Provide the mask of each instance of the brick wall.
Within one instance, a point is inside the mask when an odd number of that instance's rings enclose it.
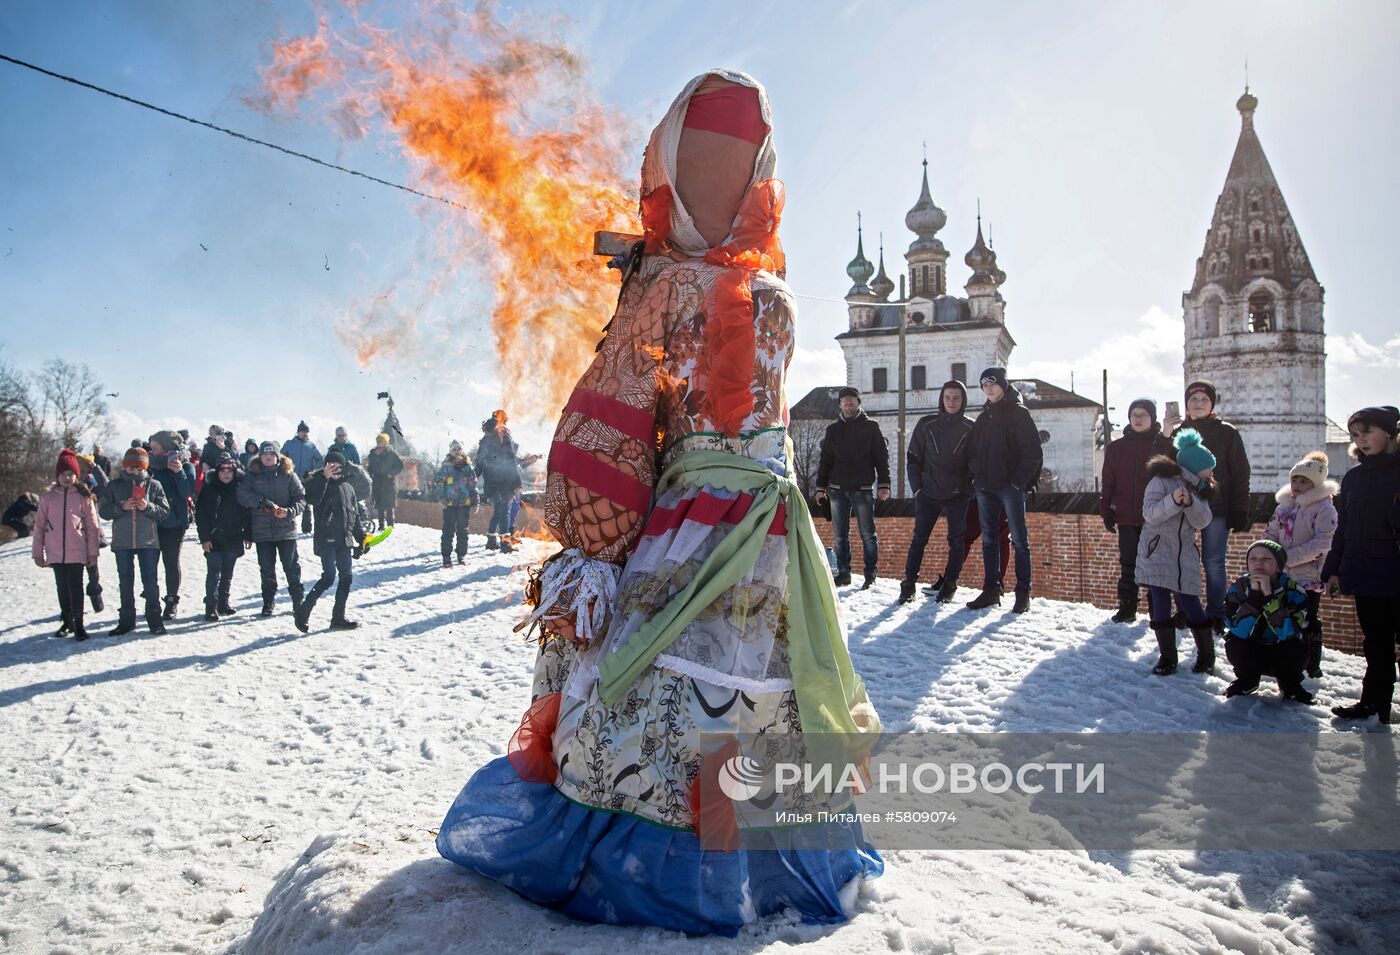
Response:
[[[1089,603],[1108,610],[1117,607],[1118,552],[1116,535],[1108,534],[1097,514],[1031,512],[1027,517],[1034,578],[1032,594],[1050,599]],[[1360,653],[1362,637],[1351,598],[1323,596],[1321,611],[1325,646],[1350,653]],[[878,571],[882,577],[901,578],[914,524],[911,516],[881,516],[876,519],[880,548]],[[919,581],[930,582],[941,573],[948,554],[944,526],[940,519],[926,550]],[[1266,524],[1256,524],[1248,534],[1231,534],[1226,574],[1231,579],[1243,573],[1245,551],[1250,543],[1262,537]],[[980,587],[983,578],[980,541],[969,554],[959,581],[962,586]],[[861,573],[860,541],[854,517],[851,526],[854,572]],[[828,547],[832,543],[830,520],[816,519],[819,536]],[[1007,573],[1006,590],[1014,588],[1014,554]],[[1145,618],[1145,603],[1140,610]]]
[[[1116,535],[1108,534],[1096,513],[1035,512],[1027,514],[1034,575],[1033,595],[1057,600],[1088,603],[1107,609],[1115,608],[1118,561]],[[1360,653],[1361,635],[1351,598],[1323,596],[1321,607],[1325,646],[1351,653]],[[901,578],[913,528],[913,516],[893,515],[877,516],[877,531],[880,541],[879,573],[882,577]],[[441,528],[441,505],[403,498],[397,504],[396,518],[411,525]],[[919,581],[929,583],[942,571],[947,553],[944,525],[939,521],[926,550]],[[1249,543],[1262,537],[1266,522],[1256,524],[1248,534],[1231,534],[1227,570],[1230,579],[1243,573],[1245,551]],[[518,530],[527,536],[548,537],[530,495],[526,497],[518,519]],[[963,586],[981,586],[982,574],[980,543],[968,556],[960,581]],[[1054,499],[1065,509],[1082,507],[1093,495],[1040,495],[1041,503]],[[490,516],[490,507],[474,507],[469,525],[473,534],[485,534]],[[818,516],[815,523],[820,537],[827,546],[832,544],[831,521]],[[851,524],[855,570],[860,573],[860,542],[854,518]],[[877,506],[880,511],[912,510],[912,502],[894,501]],[[1007,574],[1007,590],[1014,588],[1014,556]]]

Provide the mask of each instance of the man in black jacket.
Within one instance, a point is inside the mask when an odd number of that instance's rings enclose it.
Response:
[[[313,548],[322,565],[322,575],[307,593],[295,613],[295,624],[301,632],[308,632],[310,615],[317,601],[333,583],[337,584],[330,627],[334,630],[354,630],[359,624],[346,618],[345,611],[352,580],[351,560],[354,550],[361,542],[357,503],[370,493],[370,481],[362,468],[348,461],[340,451],[329,451],[325,457],[323,467],[309,475],[305,487],[306,497],[314,516]]]
[[[1218,416],[1215,410],[1218,400],[1217,391],[1211,382],[1201,379],[1191,382],[1186,389],[1186,421],[1172,414],[1164,422],[1164,428],[1172,437],[1185,428],[1195,429],[1201,436],[1202,442],[1217,460],[1212,479],[1216,486],[1210,501],[1214,519],[1201,532],[1201,553],[1206,585],[1206,612],[1217,634],[1225,630],[1226,557],[1230,532],[1246,532],[1250,529],[1249,494],[1251,470],[1243,440],[1236,428]]]
[[[874,491],[882,502],[890,497],[890,478],[888,445],[879,426],[861,410],[859,390],[848,386],[838,392],[839,416],[827,428],[821,445],[816,496],[818,503],[830,498],[837,562],[836,585],[843,586],[851,583],[851,551],[849,537],[849,524],[852,510],[856,515],[862,540],[865,579],[862,589],[871,588],[877,576],[878,544],[874,515]]]
[[[928,540],[940,515],[946,513],[948,555],[941,583],[936,595],[937,602],[947,602],[954,595],[967,549],[964,543],[970,493],[968,470],[973,425],[966,417],[967,392],[962,382],[952,379],[941,386],[940,412],[920,418],[914,429],[906,454],[907,471],[915,499],[915,523],[899,597],[901,604],[912,599]]]
[[[1015,557],[1016,593],[1013,613],[1028,611],[1031,582],[1031,561],[1026,518],[1026,495],[1037,484],[1043,461],[1039,433],[1018,392],[1010,386],[1004,367],[992,366],[983,371],[979,383],[987,401],[973,428],[971,460],[982,534],[984,569],[984,591],[967,606],[973,610],[999,605],[1004,583],[1000,579],[998,535],[1003,512],[1007,519]]]

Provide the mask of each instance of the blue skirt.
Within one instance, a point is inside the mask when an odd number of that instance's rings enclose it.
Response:
[[[781,830],[744,833],[745,848],[730,852],[703,849],[694,831],[673,829],[631,815],[592,808],[569,800],[550,784],[523,782],[504,756],[482,767],[465,786],[442,823],[436,843],[442,857],[497,881],[529,899],[581,919],[615,924],[655,926],[689,933],[734,936],[743,925],[790,908],[808,922],[839,923],[849,918],[840,901],[841,889],[857,877],[873,878],[883,873],[883,860],[864,840],[858,824],[827,823],[820,834],[805,826],[800,843],[826,842],[827,848],[795,848]]]

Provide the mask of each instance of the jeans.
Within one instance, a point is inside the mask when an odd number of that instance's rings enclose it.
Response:
[[[977,507],[976,493],[969,496],[966,523],[967,530],[964,549],[964,561],[972,552],[972,548],[981,538],[980,512]],[[1001,520],[1001,530],[999,538],[999,574],[997,578],[998,586],[1004,580],[1010,560],[1011,550],[1010,533],[1004,514]]]
[[[915,497],[915,525],[904,572],[904,580],[911,583],[917,579],[922,563],[927,543],[940,515],[946,513],[946,535],[948,543],[948,556],[943,576],[945,584],[955,584],[959,577],[966,554],[965,538],[968,509],[968,498],[960,495],[942,503],[920,494]]]
[[[516,523],[518,514],[522,505],[522,499],[521,492],[517,491],[512,497],[508,510],[508,533],[514,534],[516,527]]]
[[[1168,624],[1173,620],[1172,604],[1173,596],[1179,610],[1185,614],[1189,625],[1198,626],[1208,623],[1208,616],[1202,607],[1199,599],[1193,595],[1173,592],[1164,587],[1148,586],[1149,622],[1154,625]]]
[[[221,551],[216,549],[205,554],[206,566],[205,596],[206,604],[215,603],[226,604],[229,599],[232,577],[236,562],[242,555],[242,550]]]
[[[1357,618],[1363,633],[1363,652],[1367,663],[1361,691],[1361,702],[1369,704],[1382,711],[1388,711],[1392,704],[1397,675],[1396,646],[1400,633],[1400,598],[1357,595],[1355,602]]]
[[[120,593],[119,625],[125,627],[133,626],[136,618],[134,585],[136,569],[138,563],[145,599],[145,615],[149,628],[160,624],[161,613],[158,574],[160,552],[157,548],[135,549],[114,549],[118,572]]]
[[[182,577],[180,562],[180,550],[185,534],[185,528],[170,528],[158,527],[159,552],[165,572],[166,592],[167,598],[178,598]],[[184,506],[182,501],[179,506]]]
[[[329,589],[332,583],[336,583],[336,588],[332,620],[344,619],[345,608],[352,581],[352,549],[345,545],[332,546],[327,544],[320,555],[322,573],[310,590],[306,597],[306,604],[303,609],[308,613],[310,607]]]
[[[512,500],[515,492],[512,490],[491,498],[492,512],[488,528],[488,535],[505,534],[509,531],[509,514]]]
[[[851,571],[851,549],[849,537],[850,518],[854,510],[863,546],[864,573],[868,577],[876,576],[878,559],[878,540],[874,516],[874,496],[872,491],[830,488],[828,494],[831,503],[832,523],[837,561],[837,575],[848,575]]]
[[[295,606],[299,606],[304,595],[298,554],[295,540],[279,540],[275,541],[259,541],[255,544],[261,577],[262,597],[265,606],[270,607],[277,591],[276,564],[280,560],[287,583],[288,592]]]
[[[454,535],[456,546],[456,554],[460,558],[467,554],[469,541],[468,528],[472,507],[468,505],[444,506],[442,517],[441,551],[444,561],[448,560],[453,551]]]
[[[83,592],[84,564],[67,563],[50,565],[54,571],[62,622],[75,630],[82,628],[84,613],[84,596]]]
[[[1016,591],[1029,593],[1032,583],[1032,568],[1026,519],[1025,492],[1013,486],[1003,488],[989,489],[978,488],[976,492],[981,530],[984,568],[984,586],[994,585],[999,579],[999,549],[997,539],[999,527],[1004,512],[1011,537],[1015,558]]]
[[[1117,530],[1120,571],[1117,586],[1117,595],[1120,601],[1137,605],[1139,589],[1136,582],[1135,573],[1137,553],[1142,531],[1142,526],[1119,525]]]
[[[1226,573],[1226,561],[1229,533],[1227,516],[1216,516],[1201,532],[1201,555],[1204,568],[1206,588],[1206,614],[1213,619],[1221,619],[1225,617],[1224,601],[1227,584]]]

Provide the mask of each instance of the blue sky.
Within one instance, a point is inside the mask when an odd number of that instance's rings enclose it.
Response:
[[[1400,61],[1392,52],[1400,6],[1387,3],[1006,3],[994,7],[939,3],[750,4],[740,22],[730,5],[648,3],[502,5],[500,13],[572,18],[561,30],[585,59],[601,100],[648,130],[687,78],[717,64],[748,70],[769,88],[788,207],[782,231],[802,315],[790,399],[844,375],[833,336],[843,329],[856,209],[864,211],[868,253],[885,231],[887,264],[896,275],[909,240],[902,218],[917,196],[921,143],[928,142],[931,191],[950,219],[940,236],[953,254],[950,284],[962,286],[979,196],[1007,279],[1008,325],[1017,342],[1011,373],[1092,389],[1108,366],[1119,420],[1131,396],[1175,397],[1180,388],[1181,305],[1237,135],[1245,57],[1260,105],[1255,124],[1326,294],[1329,414],[1338,419],[1358,405],[1397,400],[1392,377],[1400,366],[1400,274],[1390,261],[1400,196],[1385,170],[1400,149]],[[0,357],[29,369],[56,355],[88,363],[105,379],[122,439],[162,426],[226,424],[242,435],[283,438],[305,417],[323,445],[341,422],[365,445],[384,414],[375,392],[391,388],[410,438],[429,450],[477,433],[477,422],[510,396],[492,371],[488,288],[468,269],[450,291],[417,303],[452,331],[453,347],[404,365],[360,368],[330,329],[336,318],[390,286],[409,284],[438,253],[434,240],[445,211],[404,195],[0,63]],[[346,144],[318,114],[274,118],[246,106],[272,38],[313,28],[316,10],[307,3],[80,3],[16,1],[0,7],[0,52],[399,182],[413,178],[405,162],[373,138]],[[516,420],[526,443],[543,444],[550,424]]]

